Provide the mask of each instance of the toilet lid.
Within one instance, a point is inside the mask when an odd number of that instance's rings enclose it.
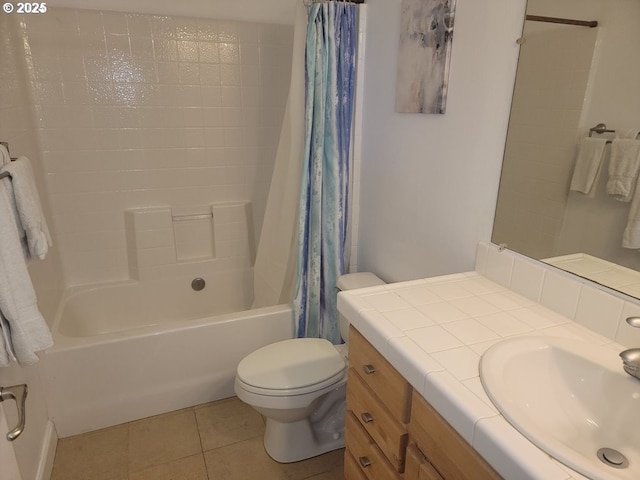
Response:
[[[324,339],[310,338],[301,338],[278,342],[263,347],[250,354],[239,363],[237,370],[237,376],[243,383],[260,389],[277,390],[290,390],[299,389],[320,383],[343,372],[346,367],[345,361],[330,342]]]

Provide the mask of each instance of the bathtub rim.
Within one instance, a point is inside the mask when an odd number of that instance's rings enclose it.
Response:
[[[160,324],[142,326],[120,331],[104,333],[90,336],[67,336],[60,332],[60,326],[66,304],[71,299],[86,292],[129,285],[135,285],[142,282],[135,280],[125,280],[114,282],[75,286],[66,288],[57,306],[52,329],[52,334],[54,338],[54,345],[46,351],[52,353],[56,351],[86,347],[117,342],[126,339],[132,339],[154,335],[163,335],[178,331],[196,329],[212,323],[213,318],[215,323],[224,323],[233,321],[239,318],[248,318],[288,311],[292,311],[292,304],[281,304],[272,306],[241,310],[217,315],[212,315],[181,320],[175,320]],[[293,327],[293,315],[291,319]]]

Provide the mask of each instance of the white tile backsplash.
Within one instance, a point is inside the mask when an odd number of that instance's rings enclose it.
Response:
[[[571,319],[575,318],[576,311],[581,290],[582,284],[559,273],[551,271],[547,271],[544,278],[540,303],[557,312]]]
[[[477,250],[476,271],[488,276],[491,271],[496,282],[511,288],[515,292],[541,305],[511,310],[508,313],[524,324],[547,335],[575,337],[580,337],[601,343],[612,340],[629,347],[640,346],[640,329],[636,329],[626,324],[625,319],[630,316],[640,315],[640,301],[620,293],[558,269],[508,250],[500,250],[496,245],[480,242]],[[579,325],[567,325],[568,319],[574,319]]]
[[[489,248],[484,258],[484,251],[482,260],[481,258],[481,263],[484,263],[484,267],[483,271],[485,276],[491,280],[505,287],[510,287],[511,279],[513,271],[514,261],[514,257],[507,255],[502,255],[503,251],[497,248]]]
[[[618,322],[624,306],[624,300],[613,297],[607,293],[592,287],[583,285],[581,291],[575,318],[576,322],[608,338],[614,339],[618,328]]]

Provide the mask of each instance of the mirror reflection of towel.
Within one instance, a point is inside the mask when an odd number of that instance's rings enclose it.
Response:
[[[607,140],[603,138],[597,138],[585,137],[581,139],[575,164],[571,183],[570,190],[582,193],[588,195],[591,191],[600,170]]]
[[[620,138],[612,140],[609,168],[609,177],[607,183],[607,194],[618,201],[627,202],[631,201],[634,193],[636,181],[640,167],[640,140],[625,138]]]

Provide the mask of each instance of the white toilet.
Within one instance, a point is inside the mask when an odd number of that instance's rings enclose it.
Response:
[[[325,339],[307,338],[297,338],[274,343],[252,352],[239,363],[235,380],[235,393],[242,401],[252,406],[267,418],[264,445],[267,452],[277,462],[287,463],[306,459],[344,446],[344,424],[346,405],[347,344],[333,345]],[[338,289],[347,290],[385,284],[381,279],[369,272],[342,275],[338,280]],[[349,323],[340,315],[340,329],[343,339],[347,340]]]

